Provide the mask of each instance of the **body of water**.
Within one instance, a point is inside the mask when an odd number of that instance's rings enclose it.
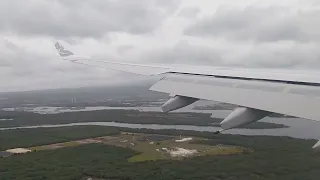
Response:
[[[0,119],[0,121],[10,121],[14,119],[11,118],[9,119]]]
[[[305,139],[320,139],[319,127],[320,129],[320,123],[313,121],[306,123],[298,119],[284,119],[284,118],[280,120],[282,121],[291,123],[285,123],[288,125],[294,125],[288,128],[270,129],[234,129],[223,132],[223,134],[230,134],[251,135],[257,135],[280,136],[286,136]],[[203,132],[215,132],[221,128],[217,127],[194,126],[190,125],[170,125],[148,124],[132,124],[128,123],[106,122],[87,122],[83,123],[76,123],[53,125],[26,126],[24,127],[0,128],[0,130],[19,129],[35,128],[46,127],[60,127],[82,125],[93,125],[106,126],[121,127],[137,129],[141,128],[152,129],[170,129],[185,130],[189,130]],[[267,119],[263,121],[268,121]]]
[[[298,118],[274,118],[268,117],[261,120],[261,122],[269,122],[273,123],[282,124],[289,126],[288,128],[270,129],[234,129],[222,132],[228,134],[255,135],[282,136],[286,136],[298,138],[311,139],[320,139],[320,122],[307,120]],[[87,122],[85,123],[75,123],[55,125],[28,126],[26,127],[4,128],[0,128],[0,130],[23,128],[53,127],[58,127],[80,125],[92,125],[111,126],[118,127],[135,128],[158,129],[167,129],[190,130],[197,131],[214,132],[221,129],[218,127],[206,127],[202,126],[180,125],[170,125],[148,124],[130,124],[126,123],[106,122]],[[67,109],[60,107],[46,107],[26,108],[25,111],[34,112],[44,114],[71,112],[83,111],[104,110],[124,109],[125,110],[137,110],[147,112],[160,112],[162,108],[158,107],[102,107],[88,107],[81,109]],[[212,113],[211,117],[224,118],[232,111],[228,110],[195,110],[190,107],[186,107],[173,112],[187,112],[208,113]],[[3,109],[5,110],[10,111],[17,110],[12,108]]]
[[[97,106],[92,107],[74,108],[56,107],[52,107],[42,106],[40,107],[29,107],[9,108],[4,108],[1,110],[8,111],[24,111],[37,113],[42,114],[54,114],[66,112],[76,112],[85,111],[104,110],[137,110],[147,112],[160,112],[162,111],[160,107],[117,107]],[[173,112],[192,112],[209,113],[213,111],[208,110],[195,110],[191,108],[193,107],[187,107],[180,109]],[[223,112],[227,113],[231,111],[229,110],[218,110],[219,112]]]

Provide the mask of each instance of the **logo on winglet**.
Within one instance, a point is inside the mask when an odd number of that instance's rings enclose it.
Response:
[[[60,43],[56,42],[55,45],[55,47],[59,53],[60,56],[63,57],[68,57],[66,56],[74,55],[71,51],[64,49],[64,48]]]

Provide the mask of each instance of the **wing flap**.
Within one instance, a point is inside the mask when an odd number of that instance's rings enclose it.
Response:
[[[152,86],[149,90],[172,94],[196,98],[210,100],[232,104],[245,107],[283,114],[289,115],[312,120],[320,120],[320,115],[318,107],[320,107],[320,89],[319,87],[311,87],[307,86],[281,83],[259,81],[231,79],[200,76],[182,75],[170,74]],[[307,93],[311,90],[319,91],[317,95]],[[296,88],[300,90],[300,94],[295,92]]]

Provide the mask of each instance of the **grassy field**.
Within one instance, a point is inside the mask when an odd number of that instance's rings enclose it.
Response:
[[[40,145],[41,146],[26,147],[33,151],[56,150],[62,148],[73,147],[82,145],[86,144],[99,143],[121,147],[129,148],[138,153],[136,155],[128,158],[128,162],[133,162],[152,161],[164,159],[179,160],[196,156],[221,155],[230,155],[242,153],[249,152],[249,149],[237,146],[223,145],[208,145],[204,142],[208,140],[208,139],[197,137],[192,137],[192,140],[184,142],[178,142],[174,141],[185,137],[171,136],[157,135],[153,134],[133,133],[122,132],[121,134],[109,136],[97,137],[86,139],[81,140],[69,141],[59,143]],[[196,153],[183,156],[184,155],[180,155],[174,156],[169,152],[178,150],[176,148],[182,148],[187,151],[197,151]]]
[[[211,155],[228,155],[241,153],[245,152],[249,152],[249,150],[245,148],[236,146],[229,146],[221,145],[217,146],[207,145],[204,143],[192,143],[195,142],[199,142],[206,141],[206,139],[197,137],[198,138],[192,137],[192,141],[180,142],[174,141],[185,137],[167,136],[153,135],[134,133],[122,133],[121,135],[115,136],[116,138],[106,141],[102,141],[106,144],[129,148],[137,152],[140,152],[140,154],[129,158],[128,161],[131,162],[151,161],[163,159],[170,159],[179,160],[185,158],[181,156],[174,157],[170,155],[170,153],[164,151],[163,148],[171,149],[174,148],[182,148],[188,150],[195,150],[198,152],[193,155],[187,156],[186,157],[200,156]],[[155,141],[154,141],[147,138],[156,139],[160,139]]]

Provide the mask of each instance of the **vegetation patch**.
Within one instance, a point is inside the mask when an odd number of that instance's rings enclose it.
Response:
[[[151,161],[167,159],[177,160],[181,160],[187,158],[198,156],[215,155],[230,155],[242,153],[247,152],[245,148],[241,147],[229,146],[225,146],[220,144],[215,146],[198,143],[197,142],[206,140],[204,138],[200,138],[188,137],[188,138],[173,136],[155,135],[136,133],[122,133],[118,136],[112,136],[115,138],[103,141],[106,144],[129,148],[140,153],[132,157],[128,158],[128,162],[132,162]],[[190,139],[187,141],[180,141],[184,139]]]
[[[72,127],[64,127],[46,128],[26,129],[6,130],[0,131],[0,150],[4,150],[12,148],[23,147],[28,147],[41,146],[55,143],[59,143],[71,141],[88,138],[119,134],[121,132],[116,128],[112,127],[94,126],[74,126]]]
[[[252,180],[276,180],[280,179],[301,180],[319,180],[320,158],[317,154],[313,153],[310,147],[317,141],[313,140],[306,140],[283,137],[255,136],[224,135],[226,134],[213,136],[212,133],[188,131],[166,130],[127,129],[121,128],[122,131],[131,131],[135,134],[124,133],[128,141],[137,138],[140,133],[157,136],[159,134],[172,137],[176,136],[191,137],[197,137],[187,143],[181,148],[191,149],[196,145],[200,149],[206,150],[207,147],[221,147],[220,144],[230,149],[219,151],[207,149],[204,153],[210,153],[205,156],[195,156],[179,161],[165,158],[157,161],[152,161],[144,160],[149,156],[144,156],[139,149],[147,146],[162,147],[167,147],[176,138],[171,138],[171,142],[161,141],[159,143],[149,144],[145,141],[139,146],[133,146],[125,141],[119,142],[119,135],[94,138],[92,139],[97,140],[106,141],[113,145],[95,143],[63,148],[52,150],[40,151],[18,156],[12,156],[0,159],[0,169],[1,179],[6,180],[16,179],[33,180],[38,180],[42,179],[51,180],[58,180],[81,179],[84,177],[93,177],[97,179],[115,180],[168,179],[175,179],[192,180],[196,179],[231,180],[239,179]],[[42,145],[48,145],[52,140],[51,136],[40,136],[45,133],[60,132],[54,134],[60,137],[73,138],[83,136],[92,136],[101,131],[100,127],[78,127],[68,128],[43,128],[41,131],[37,129],[29,129],[22,133],[20,131],[10,136],[6,135],[17,142],[33,144],[42,142]],[[249,147],[243,153],[224,155],[216,155],[216,153],[228,153],[232,151],[244,150],[240,147]],[[37,138],[41,137],[42,141],[31,141],[30,138]],[[137,158],[134,163],[128,162],[128,158],[133,158]],[[105,129],[104,133],[110,133],[112,128],[110,129]],[[130,146],[137,148],[137,151],[126,147]],[[89,128],[91,131],[84,131]]]

